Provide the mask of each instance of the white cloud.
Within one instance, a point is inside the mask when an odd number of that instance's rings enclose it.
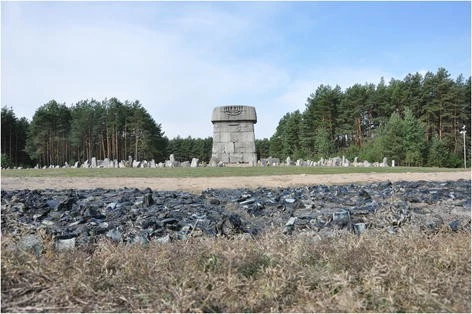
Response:
[[[240,47],[264,46],[264,40],[273,41],[275,37],[259,38],[255,41],[253,29],[265,29],[261,20],[254,14],[249,17],[219,10],[199,8],[189,12],[181,12],[161,20],[160,27],[151,27],[118,20],[95,23],[87,21],[79,24],[68,24],[66,16],[52,24],[35,24],[15,6],[15,11],[8,10],[8,23],[3,22],[2,47],[2,105],[13,106],[16,115],[31,118],[37,108],[52,98],[70,105],[84,99],[91,98],[101,100],[107,97],[116,97],[122,100],[139,100],[158,123],[162,123],[163,129],[170,138],[177,136],[207,137],[212,135],[211,112],[215,106],[230,104],[243,104],[256,106],[258,121],[256,128],[256,138],[270,137],[284,113],[298,109],[303,111],[307,97],[321,84],[340,85],[344,88],[356,83],[377,82],[381,76],[388,77],[381,69],[360,68],[343,66],[306,69],[296,73],[285,63],[275,61],[263,54],[240,58]]]
[[[254,98],[269,97],[288,80],[286,73],[277,67],[259,60],[236,60],[228,64],[223,58],[217,59],[213,53],[207,53],[211,47],[203,45],[201,50],[194,53],[194,46],[188,42],[186,32],[171,34],[128,25],[98,26],[76,25],[60,28],[29,24],[25,21],[18,21],[8,30],[6,60],[3,74],[8,83],[2,97],[2,105],[12,104],[19,114],[25,114],[30,118],[36,108],[52,99],[70,104],[89,98],[101,99],[115,96],[123,100],[139,99],[158,122],[163,124],[164,129],[170,137],[188,135],[202,137],[211,135],[210,115],[213,106],[243,102],[250,104]],[[238,25],[226,29],[241,29],[241,21],[222,16],[217,21],[224,19],[227,25],[233,23]],[[184,28],[196,21],[184,20],[179,19],[177,23]],[[197,22],[213,20],[196,17]],[[215,19],[207,25],[214,28]]]

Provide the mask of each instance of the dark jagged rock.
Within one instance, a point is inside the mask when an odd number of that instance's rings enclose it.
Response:
[[[293,188],[224,189],[208,189],[197,195],[186,192],[141,190],[129,188],[113,190],[102,189],[86,190],[22,190],[1,192],[2,216],[2,233],[21,234],[21,228],[27,227],[30,232],[41,228],[56,239],[56,247],[61,250],[84,246],[104,237],[116,242],[147,244],[151,241],[163,243],[195,236],[232,236],[243,233],[255,235],[269,228],[279,227],[281,231],[288,235],[303,231],[317,232],[320,236],[332,235],[334,229],[347,229],[358,234],[365,232],[370,228],[380,228],[393,234],[405,225],[414,224],[426,231],[436,230],[445,225],[454,231],[469,230],[471,207],[469,180],[441,182],[393,182],[388,181],[363,185],[318,185]],[[33,240],[34,235],[22,242],[24,247],[39,252],[41,248],[38,242]]]
[[[152,192],[147,192],[149,193],[146,193],[143,199],[143,206],[145,207],[149,207],[154,204],[154,201],[152,196]]]

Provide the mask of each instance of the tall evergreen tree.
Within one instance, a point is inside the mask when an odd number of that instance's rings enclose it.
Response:
[[[395,160],[399,165],[405,158],[405,151],[404,142],[405,130],[403,120],[398,112],[394,112],[391,116],[381,133],[380,138],[382,145],[384,156],[390,158],[388,159]]]
[[[424,134],[424,126],[422,122],[415,118],[411,109],[407,108],[405,111],[403,120],[404,136],[404,142],[403,146],[405,150],[405,164],[408,166],[419,166],[423,164],[425,155],[426,144]]]
[[[314,146],[315,144],[315,155],[318,157],[329,158],[334,151],[334,144],[327,129],[321,126],[319,127],[318,127],[315,133]]]
[[[293,158],[297,158],[296,155],[300,154],[300,140],[299,127],[301,119],[301,115],[298,109],[296,112],[290,113],[285,114],[283,118],[280,120],[275,133],[272,137],[269,151],[272,156],[280,158],[285,158],[289,156]]]
[[[328,132],[330,140],[334,140],[335,134],[336,119],[342,98],[341,88],[337,86],[334,88],[328,85],[320,85],[316,90],[314,94],[311,94],[307,101],[306,108],[302,116],[299,136],[301,143],[301,147],[306,157],[312,156],[316,149],[315,146],[316,130],[321,127]]]
[[[355,84],[355,85],[347,89],[344,94],[343,100],[342,100],[340,113],[338,117],[339,129],[338,133],[341,135],[346,134],[354,140],[355,144],[359,146],[363,144],[365,136],[368,136],[371,126],[374,122],[373,119],[373,108],[372,104],[373,102],[372,95],[375,87],[371,85],[365,85]]]
[[[26,150],[33,159],[37,159],[40,163],[45,165],[52,164],[62,164],[70,159],[71,150],[70,149],[70,137],[71,114],[70,109],[64,104],[60,104],[53,100],[41,107],[36,111],[30,124]]]
[[[415,117],[421,116],[421,111],[424,103],[423,99],[422,88],[423,78],[420,73],[416,72],[415,74],[409,74],[403,79],[404,98],[402,101],[404,105],[410,109]]]
[[[270,157],[270,143],[269,139],[265,138],[263,139],[256,139],[255,142],[257,158],[259,160],[262,158],[266,158]]]
[[[446,145],[443,140],[439,138],[439,135],[435,135],[432,139],[429,147],[428,156],[428,165],[435,167],[445,167],[450,166],[449,162],[451,157],[448,149]]]
[[[18,119],[12,109],[2,107],[1,112],[1,143],[2,167],[17,166],[30,166],[32,162],[25,150],[29,125],[29,123],[26,118]]]

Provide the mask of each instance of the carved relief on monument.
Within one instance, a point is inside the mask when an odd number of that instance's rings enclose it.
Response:
[[[226,106],[222,107],[223,110],[225,115],[230,116],[236,116],[241,114],[243,109],[243,106]]]

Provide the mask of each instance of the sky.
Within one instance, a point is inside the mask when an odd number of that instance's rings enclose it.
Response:
[[[211,113],[214,107],[228,105],[247,105],[256,107],[258,121],[254,128],[257,139],[271,137],[284,113],[306,109],[307,98],[322,84],[346,88],[357,83],[378,83],[382,76],[387,83],[391,78],[402,79],[409,73],[436,72],[439,67],[444,67],[454,79],[461,74],[468,78],[471,74],[471,2],[184,2],[1,2],[1,106],[12,108],[17,118],[25,117],[30,121],[37,109],[53,99],[70,107],[81,100],[117,97],[122,101],[138,100],[163,130],[168,138],[183,137],[205,138],[212,135]]]

